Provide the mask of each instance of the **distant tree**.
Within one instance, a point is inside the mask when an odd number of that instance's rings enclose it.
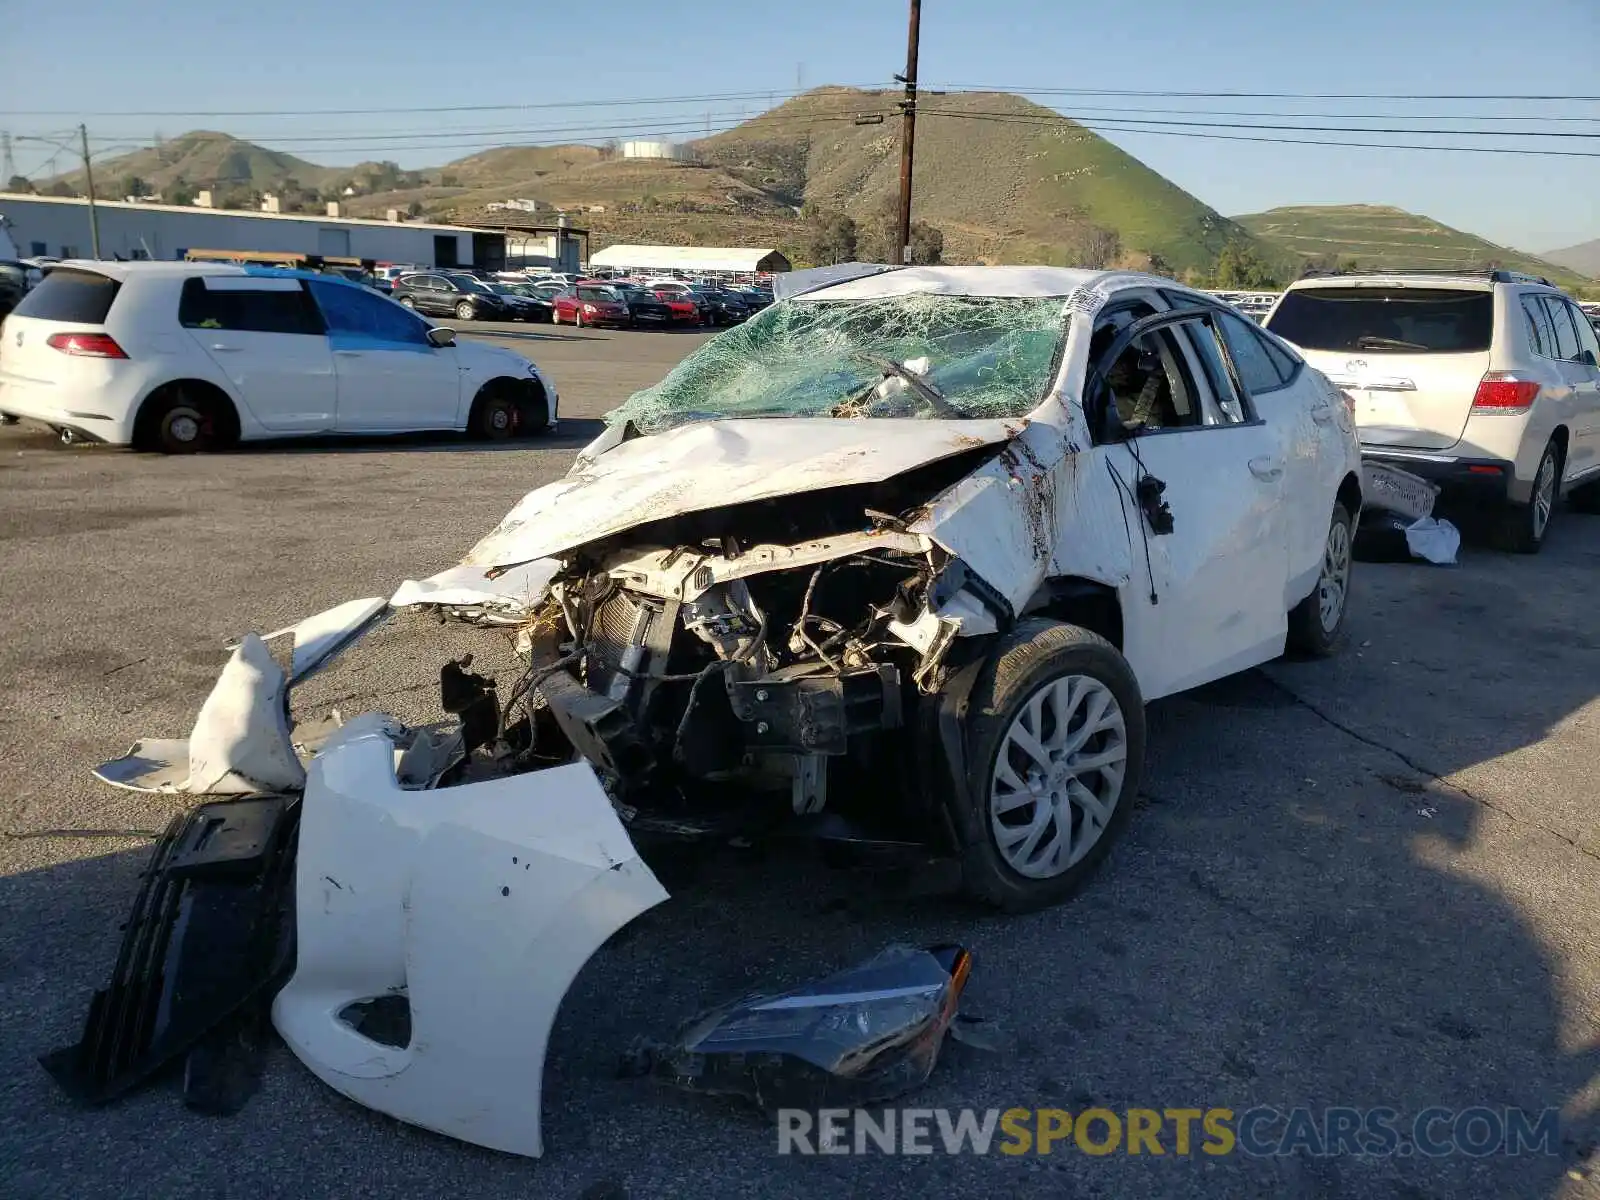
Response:
[[[1273,268],[1248,244],[1240,242],[1231,242],[1224,246],[1218,257],[1215,269],[1215,278],[1218,288],[1261,288],[1278,286]]]
[[[150,185],[142,178],[136,175],[130,175],[125,177],[120,181],[118,195],[126,197],[137,197],[151,193]]]
[[[852,261],[857,254],[858,230],[854,219],[843,213],[813,210],[808,217],[800,248],[802,256],[808,261],[819,266]]]
[[[6,190],[15,193],[31,193],[35,190],[31,181],[26,176],[15,174],[7,181]]]
[[[1089,269],[1105,269],[1122,256],[1122,246],[1120,236],[1117,231],[1104,227],[1091,225],[1079,239],[1076,247],[1078,264]]]
[[[58,197],[70,197],[76,195],[76,191],[64,181],[59,180],[48,185],[45,189],[43,194]]]
[[[180,175],[164,190],[163,197],[166,203],[174,205],[187,205],[192,204],[197,190]]]
[[[887,263],[900,263],[902,249],[899,245],[899,209],[897,200],[891,196],[861,224],[858,251],[863,260]],[[909,230],[911,261],[913,265],[935,265],[942,261],[943,231],[927,223],[913,220]]]
[[[452,188],[460,186],[460,179],[458,175],[449,172],[441,173],[439,182],[441,187],[448,187]]]
[[[614,159],[617,155],[619,151],[619,145],[616,139],[607,139],[598,146],[599,156],[602,161]]]
[[[408,217],[415,219],[423,216],[423,207],[421,203],[417,201],[411,201],[406,210]]]

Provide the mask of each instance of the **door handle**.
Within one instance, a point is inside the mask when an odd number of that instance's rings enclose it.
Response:
[[[1333,419],[1333,410],[1329,404],[1321,404],[1311,408],[1310,413],[1315,423],[1326,425]]]
[[[1250,459],[1248,465],[1252,474],[1259,479],[1265,481],[1277,480],[1282,475],[1283,469],[1281,461],[1267,456],[1261,456]]]

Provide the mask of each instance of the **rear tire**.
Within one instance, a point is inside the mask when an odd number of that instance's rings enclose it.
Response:
[[[403,306],[414,310],[416,306],[414,300],[411,296],[407,295],[399,298],[397,302]]]
[[[1026,620],[998,641],[971,694],[966,739],[966,786],[951,808],[961,849],[965,890],[973,897],[1011,913],[1050,907],[1068,898],[1094,870],[1129,819],[1140,782],[1145,739],[1144,707],[1137,682],[1126,660],[1108,641],[1081,627],[1039,618]]]
[[[454,311],[457,318],[463,321],[470,321],[474,319],[475,310],[473,305],[470,302],[464,301],[457,304]]]
[[[1288,618],[1287,648],[1292,652],[1307,657],[1328,657],[1337,651],[1344,638],[1353,562],[1353,519],[1342,502],[1335,502],[1324,551],[1322,569],[1315,589],[1290,611]]]
[[[1494,541],[1500,548],[1514,553],[1535,554],[1542,549],[1559,495],[1562,457],[1559,447],[1553,440],[1546,445],[1536,472],[1529,501],[1524,504],[1509,504],[1497,517],[1494,529]]]
[[[151,420],[152,436],[156,447],[166,454],[190,454],[209,449],[215,440],[215,420],[203,405],[191,401],[186,395],[180,393],[167,399]]]

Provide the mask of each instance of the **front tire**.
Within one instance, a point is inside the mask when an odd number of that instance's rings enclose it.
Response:
[[[458,303],[455,307],[455,314],[458,319],[464,321],[470,321],[474,319],[475,312],[474,307],[470,302],[465,301]]]
[[[1144,708],[1138,684],[1126,660],[1110,643],[1087,629],[1046,619],[1026,619],[996,645],[969,698],[966,786],[952,813],[961,843],[964,884],[970,896],[1010,912],[1030,911],[1057,904],[1069,897],[1095,869],[1129,819],[1141,777],[1145,738]]]
[[[1546,445],[1536,472],[1529,501],[1525,504],[1511,504],[1499,515],[1494,532],[1497,545],[1503,549],[1520,554],[1536,554],[1542,549],[1559,495],[1562,457],[1559,447],[1553,440]]]
[[[492,441],[507,441],[517,436],[522,423],[521,409],[514,399],[503,393],[487,395],[478,405],[474,416],[472,433],[481,439]]]
[[[1335,502],[1325,545],[1322,568],[1316,588],[1289,612],[1287,642],[1289,651],[1308,657],[1328,657],[1337,651],[1344,638],[1353,563],[1353,518],[1342,502]]]

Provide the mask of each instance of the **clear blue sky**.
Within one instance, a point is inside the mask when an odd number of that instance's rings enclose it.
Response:
[[[389,157],[408,167],[434,165],[491,144],[688,133],[687,125],[728,125],[805,84],[886,84],[905,62],[905,0],[808,0],[806,4],[608,0],[586,5],[420,0],[275,0],[247,6],[196,0],[82,0],[72,5],[13,0],[0,19],[8,51],[0,83],[0,130],[57,137],[83,119],[102,148],[200,127],[218,128],[328,164]],[[1600,0],[1283,0],[1269,4],[1166,0],[1090,4],[1079,0],[925,0],[921,65],[925,85],[1192,91],[1600,95]],[[1261,144],[1101,129],[1107,136],[1226,215],[1289,204],[1374,203],[1396,205],[1520,248],[1540,251],[1600,237],[1600,158],[1552,158]],[[1039,101],[1093,122],[1085,106],[1249,111],[1271,116],[1167,118],[1292,124],[1287,114],[1381,114],[1391,120],[1303,120],[1309,124],[1394,125],[1458,129],[1558,128],[1594,138],[1459,138],[1458,143],[1600,152],[1600,102],[1238,100],[1038,96]],[[757,94],[731,101],[425,114],[266,116],[126,116],[149,110],[383,109],[445,105],[538,105],[733,93]],[[55,151],[18,141],[18,168],[36,172]],[[1487,120],[1516,114],[1594,119],[1549,123]],[[1311,137],[1385,140],[1324,132]]]

